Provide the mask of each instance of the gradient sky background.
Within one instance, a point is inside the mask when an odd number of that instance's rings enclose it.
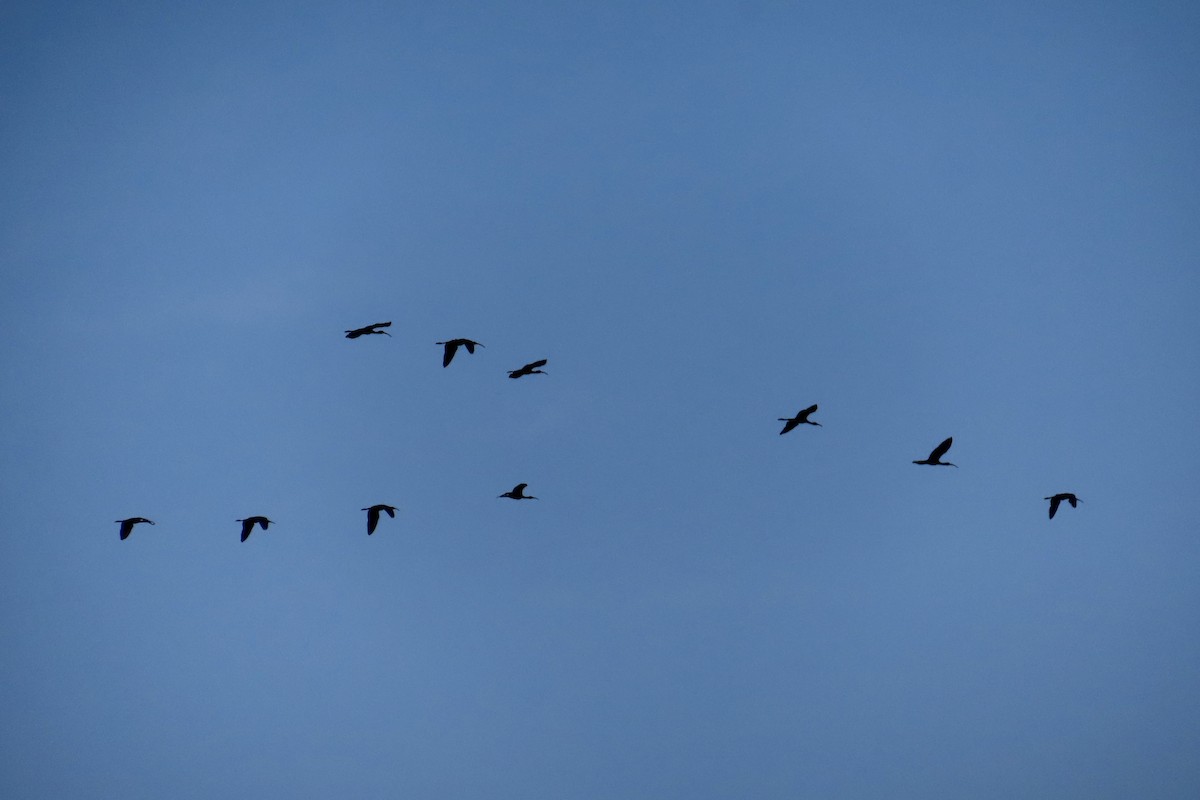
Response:
[[[24,3],[0,11],[0,331],[3,533],[0,544],[0,794],[7,797],[580,798],[1194,798],[1200,795],[1200,425],[1200,9],[1193,3],[745,3]],[[436,340],[472,337],[487,347],[442,369]],[[782,418],[815,401],[822,424],[778,437]],[[949,434],[956,470],[911,465]],[[256,513],[279,523],[239,544],[236,519]],[[1044,496],[1063,490],[1084,499],[1049,522]],[[347,341],[342,330],[384,320],[395,335]],[[400,506],[368,539],[362,506]],[[509,381],[504,371],[545,356],[548,375]],[[113,520],[137,514],[157,520],[120,542]],[[524,480],[536,503],[495,498]]]

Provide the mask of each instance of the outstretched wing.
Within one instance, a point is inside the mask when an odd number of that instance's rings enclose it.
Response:
[[[483,346],[476,342],[469,340],[464,340],[465,346],[469,354],[474,354],[476,345]]]
[[[525,489],[529,485],[526,483],[520,483],[513,488],[513,494],[519,495],[523,494]]]
[[[785,425],[781,431],[780,430],[780,435],[783,435],[797,427],[799,423],[797,419],[784,419]]]
[[[253,527],[254,523],[252,520],[247,519],[242,521],[241,541],[245,542],[249,536]]]
[[[814,403],[813,405],[801,411],[801,415],[806,417],[811,414],[818,410],[818,405]]]
[[[390,518],[395,518],[395,509],[396,508],[384,505],[380,507],[383,511],[387,513]]]
[[[1060,498],[1057,496],[1053,496],[1055,497],[1050,498],[1049,517],[1051,519],[1053,519],[1058,509],[1060,502]]]
[[[444,343],[443,368],[447,367],[454,357],[458,347],[458,343],[454,341]]]
[[[379,510],[377,506],[374,506],[368,509],[368,535],[372,535],[377,526],[379,518]]]
[[[121,521],[120,532],[120,539],[125,540],[130,534],[134,524],[132,520],[128,519]]]
[[[941,443],[931,452],[928,461],[938,461],[950,448],[953,442],[953,437],[949,437]]]
[[[543,359],[530,363],[526,365],[521,369],[526,370],[530,370],[539,368],[544,366],[548,363],[548,359]]]

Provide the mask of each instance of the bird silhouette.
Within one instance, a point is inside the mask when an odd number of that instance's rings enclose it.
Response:
[[[779,421],[785,421],[785,425],[779,434],[782,435],[794,429],[800,424],[808,424],[818,426],[822,424],[808,420],[809,415],[818,410],[818,404],[813,405],[798,412],[796,416],[792,418],[779,418]]]
[[[547,359],[543,359],[525,365],[518,370],[508,371],[508,377],[512,379],[516,379],[525,375],[538,374],[548,374],[539,368],[547,364]]]
[[[942,442],[932,451],[927,459],[921,460],[914,460],[912,463],[916,464],[929,465],[952,466],[957,467],[957,465],[949,462],[944,462],[939,459],[950,449],[953,442],[953,437],[949,437]]]
[[[1058,509],[1061,502],[1068,501],[1072,508],[1077,508],[1077,503],[1082,501],[1073,493],[1058,493],[1052,496],[1043,498],[1050,501],[1049,514],[1049,518],[1053,519]]]
[[[126,519],[114,521],[120,524],[119,536],[121,540],[126,540],[132,531],[134,526],[139,523],[147,523],[151,525],[155,525],[154,521],[141,517],[135,517]]]
[[[444,345],[443,366],[445,368],[450,364],[460,346],[464,346],[469,354],[473,354],[476,346],[483,347],[481,343],[467,339],[461,338],[441,342],[437,342],[438,345]]]
[[[357,329],[344,331],[347,339],[354,339],[364,335],[381,334],[390,336],[389,332],[377,329],[391,326],[392,322],[388,321],[370,325]]]
[[[260,525],[262,530],[266,531],[269,524],[273,522],[264,516],[253,516],[242,520],[235,520],[242,523],[241,536],[241,542],[246,541],[256,524]]]
[[[524,494],[524,490],[529,485],[526,483],[520,483],[513,488],[515,489],[497,496],[500,497],[509,498],[517,500],[528,499],[538,499],[536,497]]]
[[[395,517],[396,508],[385,504],[378,504],[370,507],[361,509],[368,512],[367,527],[368,536],[373,534],[379,521],[381,512],[385,513],[391,518]]]

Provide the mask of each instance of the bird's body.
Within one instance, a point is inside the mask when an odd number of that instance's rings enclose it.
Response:
[[[253,516],[245,519],[235,520],[242,523],[241,536],[241,542],[246,541],[256,524],[261,526],[262,530],[267,530],[268,526],[272,521],[264,516]]]
[[[949,450],[953,442],[953,437],[948,437],[933,450],[927,459],[921,460],[915,460],[911,463],[925,465],[948,466],[953,466],[957,468],[957,465],[949,462],[945,462],[940,460],[943,455]]]
[[[780,435],[785,434],[802,424],[808,424],[816,426],[821,426],[821,424],[808,419],[809,415],[815,412],[818,408],[818,404],[813,405],[798,412],[796,416],[792,418],[779,418],[779,421],[785,421],[785,427],[780,431]]]
[[[498,496],[499,497],[508,498],[517,500],[530,499],[538,499],[536,497],[524,494],[524,490],[529,485],[526,483],[520,483],[513,488],[515,489]]]
[[[391,336],[387,331],[377,329],[391,326],[391,321],[387,321],[370,325],[357,329],[344,331],[347,339],[354,339],[364,335],[381,334]]]
[[[512,379],[516,379],[526,375],[537,374],[548,374],[539,368],[545,366],[549,360],[542,359],[537,361],[526,364],[519,369],[508,372],[508,377]]]
[[[378,504],[367,508],[361,509],[368,512],[368,518],[367,529],[368,535],[372,535],[378,524],[381,513],[385,513],[391,518],[395,517],[396,508],[385,504]]]
[[[467,339],[461,338],[435,343],[444,346],[443,367],[447,367],[451,362],[460,346],[465,347],[468,353],[473,354],[476,346],[483,347],[481,343]]]
[[[1064,501],[1069,502],[1072,508],[1076,508],[1078,502],[1081,502],[1074,493],[1059,493],[1052,496],[1043,498],[1050,501],[1049,514],[1049,518],[1053,519],[1060,505]]]
[[[151,525],[155,525],[154,521],[141,517],[135,517],[131,518],[114,521],[120,524],[119,534],[121,540],[126,540],[132,531],[134,526],[139,523],[147,523]]]

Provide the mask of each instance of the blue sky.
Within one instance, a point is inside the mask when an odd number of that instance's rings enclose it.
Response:
[[[1194,798],[1200,790],[1199,428],[1200,11],[1186,3],[748,3],[639,4],[10,4],[0,15],[0,231],[4,529],[0,568],[0,794],[21,798],[281,796],[556,798]],[[487,345],[442,370],[437,342],[457,336]],[[821,424],[778,436],[779,419],[815,402]],[[956,470],[912,466],[951,434]],[[368,539],[362,508],[377,502],[400,508]],[[1084,499],[1049,522],[1043,497],[1064,490]],[[258,513],[278,522],[239,544],[237,519]],[[385,320],[394,336],[345,340],[343,330]],[[542,357],[550,374],[509,381],[505,372]],[[122,543],[112,519],[151,517]],[[522,481],[538,502],[496,499]]]

